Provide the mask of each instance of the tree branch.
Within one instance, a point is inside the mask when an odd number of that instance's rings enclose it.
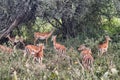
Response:
[[[57,18],[53,17],[58,23],[62,26],[62,24]]]
[[[50,24],[54,27],[56,27],[49,19],[48,17],[45,17]]]
[[[3,37],[7,36],[11,31],[12,30],[18,25],[19,22],[16,18],[14,21],[7,30],[0,35],[0,39]]]

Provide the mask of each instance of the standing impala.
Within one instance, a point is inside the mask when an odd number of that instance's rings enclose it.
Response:
[[[39,39],[44,40],[46,40],[46,45],[47,43],[48,38],[52,35],[55,29],[54,29],[50,32],[45,33],[35,32],[34,35],[34,39],[35,37],[34,44],[35,45],[37,40]]]
[[[43,44],[39,44],[38,46],[33,45],[29,45],[25,46],[25,47],[24,58],[28,52],[29,55],[30,54],[34,55],[34,54],[38,53],[41,49],[41,45]]]
[[[66,51],[66,47],[64,45],[60,45],[62,44],[56,42],[56,36],[52,36],[51,42],[52,40],[53,42],[54,48],[59,54],[58,53],[59,56],[63,55]]]
[[[40,62],[42,65],[43,55],[44,52],[43,51],[45,48],[44,44],[41,44],[40,47],[41,50],[37,53],[34,55],[34,60],[37,60],[38,58],[39,64]]]
[[[105,36],[106,41],[105,39],[104,43],[99,44],[98,47],[99,52],[98,55],[98,57],[100,52],[101,56],[100,54],[101,57],[106,51],[107,53],[109,41],[111,40],[109,36]]]
[[[36,60],[39,59],[39,64],[41,60],[41,64],[42,63],[43,53],[43,49],[45,49],[45,48],[44,44],[39,44],[39,46],[31,45],[29,45],[25,46],[25,48],[24,57],[25,57],[27,53],[31,55],[34,55],[34,59],[32,60]]]

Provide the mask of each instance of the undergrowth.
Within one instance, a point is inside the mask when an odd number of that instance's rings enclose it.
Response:
[[[102,40],[101,38],[97,40],[91,39],[87,39],[83,41],[80,41],[79,38],[74,38],[76,39],[71,39],[66,41],[63,43],[60,42],[60,43],[65,45],[67,48],[66,56],[62,57],[58,57],[55,51],[54,50],[53,45],[51,44],[47,46],[44,52],[43,64],[41,65],[37,63],[39,62],[33,62],[32,59],[34,58],[30,57],[29,60],[25,57],[24,59],[23,54],[24,53],[20,50],[16,50],[16,52],[12,54],[9,54],[1,52],[0,55],[0,80],[119,80],[120,78],[120,56],[120,42],[110,42],[109,45],[108,52],[101,57],[99,57],[97,56],[98,52],[97,47],[98,43]],[[80,52],[77,51],[77,48],[82,44],[86,44],[86,46],[90,47],[92,51],[92,54],[94,58],[93,71],[88,71],[84,69],[81,63]],[[110,63],[111,61],[114,66],[110,67]]]

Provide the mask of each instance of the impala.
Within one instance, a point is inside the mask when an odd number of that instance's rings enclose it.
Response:
[[[39,63],[43,64],[42,63],[43,55],[44,52],[42,51],[46,48],[45,47],[43,43],[41,46],[40,44],[40,49],[41,49],[38,53],[34,54],[34,60],[37,60],[38,58]]]
[[[24,47],[25,45],[23,41],[25,40],[21,37],[12,37],[11,39],[10,35],[7,35],[7,37],[13,46],[15,42],[16,43],[21,42],[23,45]]]
[[[92,55],[88,54],[84,56],[82,60],[82,65],[83,63],[84,68],[90,70],[92,67],[94,59],[93,59]]]
[[[111,41],[110,37],[109,36],[105,36],[106,41],[105,39],[104,43],[100,43],[98,46],[98,52],[99,50],[98,57],[100,52],[101,56],[102,56],[106,51],[107,53],[109,41]]]
[[[50,32],[43,33],[37,32],[35,32],[34,35],[35,40],[34,41],[34,45],[35,45],[37,40],[39,39],[42,40],[46,40],[46,45],[47,43],[48,38],[52,35],[55,29],[54,29]]]
[[[44,44],[39,44],[39,46],[31,45],[29,45],[25,46],[25,48],[24,57],[25,57],[27,53],[31,55],[35,55],[34,56],[33,60],[35,60],[39,59],[39,64],[41,60],[41,64],[42,63],[43,53],[43,49],[45,49],[45,48]]]
[[[91,49],[87,47],[83,44],[79,46],[81,47],[78,48],[79,51],[81,51],[81,57],[82,57],[87,54],[92,54]]]
[[[52,41],[53,41],[53,45],[55,50],[60,54],[57,55],[62,55],[66,53],[66,47],[65,46],[60,44],[61,43],[56,42],[56,36],[52,36],[51,42]]]
[[[37,53],[41,50],[41,44],[37,45],[39,46],[32,45],[28,45],[26,46],[25,47],[24,58],[28,52],[28,54],[33,54],[33,55]]]
[[[82,64],[86,70],[87,68],[89,71],[93,63],[94,59],[93,60],[91,49],[87,47],[83,44],[84,45],[79,45],[81,46],[77,49],[82,52],[80,53],[82,54],[80,54],[82,58]]]
[[[2,52],[9,53],[13,53],[13,49],[2,45],[0,45],[0,51]]]

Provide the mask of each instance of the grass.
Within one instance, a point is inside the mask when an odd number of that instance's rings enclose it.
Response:
[[[61,44],[63,44],[67,46],[67,52],[65,57],[63,58],[59,58],[53,48],[53,45],[49,43],[50,45],[47,46],[44,52],[43,65],[38,64],[37,62],[33,62],[31,57],[27,63],[26,60],[28,59],[23,57],[23,52],[22,52],[18,50],[14,53],[12,55],[5,53],[0,52],[0,80],[119,80],[120,78],[120,56],[120,42],[114,43],[115,42],[110,42],[108,52],[101,57],[98,57],[97,54],[97,49],[96,47],[100,39],[98,40],[91,39],[87,39],[82,42],[78,39],[80,38],[76,38],[74,39],[70,39]],[[92,49],[94,59],[95,59],[93,66],[94,67],[92,72],[90,72],[84,69],[81,64],[80,52],[77,51],[77,47],[81,44],[85,43],[83,44],[85,44]],[[111,68],[110,64],[111,60],[113,62],[114,66]],[[115,72],[115,70],[117,71],[119,72]]]

